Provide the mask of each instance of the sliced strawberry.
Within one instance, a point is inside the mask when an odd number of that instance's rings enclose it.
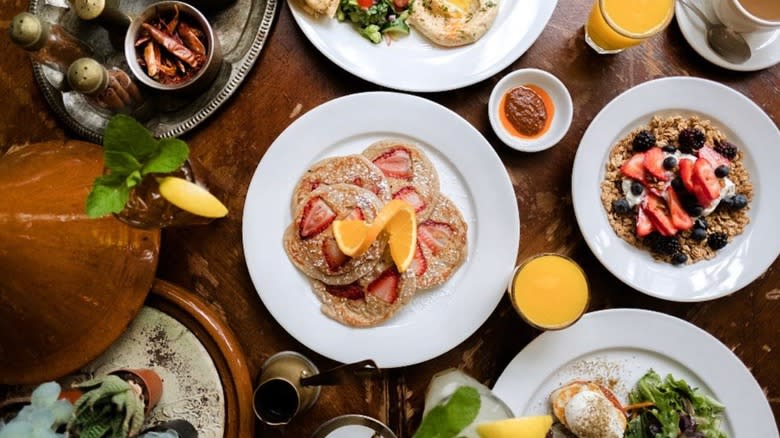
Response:
[[[426,206],[425,202],[417,192],[414,187],[410,186],[406,186],[397,191],[393,196],[393,199],[400,199],[405,201],[411,205],[414,209],[416,213],[418,213],[423,210]]]
[[[638,213],[636,227],[636,233],[638,237],[644,237],[652,233],[655,229],[652,223],[649,219],[645,213],[643,208],[641,206],[638,210]]]
[[[305,239],[317,235],[326,229],[336,217],[335,213],[321,197],[315,197],[310,199],[304,208],[299,227],[299,233],[300,237]]]
[[[398,288],[400,279],[400,275],[394,266],[385,271],[367,286],[367,293],[373,295],[389,304],[391,304],[395,302],[398,296]]]
[[[645,153],[638,153],[633,156],[621,166],[620,170],[623,175],[641,182],[645,182],[645,170],[643,165],[644,161]]]
[[[310,191],[313,191],[318,188],[321,184],[321,182],[316,180],[310,182]]]
[[[645,200],[644,210],[654,227],[660,233],[665,236],[672,236],[676,234],[677,230],[674,226],[668,214],[665,209],[662,198],[659,197],[649,192]]]
[[[364,215],[362,211],[359,207],[356,207],[343,219],[348,220],[364,220]]]
[[[698,157],[707,160],[714,169],[722,165],[731,166],[731,162],[725,157],[719,153],[709,146],[705,144],[698,152]]]
[[[418,226],[417,230],[418,236],[418,240],[435,254],[436,254],[447,245],[453,232],[452,227],[448,224],[431,220],[427,220]]]
[[[326,285],[326,291],[330,294],[335,296],[352,300],[362,299],[365,295],[365,292],[362,287],[355,283],[350,284],[341,286]]]
[[[342,252],[341,252],[335,239],[331,238],[326,238],[322,243],[322,252],[329,269],[332,271],[336,270],[347,262],[351,258]]]
[[[679,230],[687,230],[693,227],[693,221],[683,208],[681,203],[674,189],[670,188],[667,191],[667,199],[672,222],[675,228]]]
[[[666,181],[670,178],[663,166],[663,162],[665,158],[663,151],[659,147],[654,147],[645,152],[643,163],[644,168],[659,180]]]
[[[693,178],[692,180],[694,163],[692,160],[685,159],[681,159],[678,164],[680,175],[682,181],[684,186],[688,192],[693,193],[694,189]]]
[[[427,262],[422,252],[419,241],[417,243],[416,248],[410,268],[414,272],[416,277],[422,276],[427,270]]]
[[[411,179],[413,176],[411,154],[407,149],[401,147],[397,147],[386,152],[373,160],[373,162],[386,176],[401,179]]]
[[[360,187],[364,187],[364,182],[362,178],[358,176],[358,177],[353,178],[352,183],[354,185]]]
[[[706,159],[701,158],[696,161],[693,170],[693,174],[692,178],[694,187],[694,194],[701,205],[706,208],[716,199],[720,196],[721,186],[719,181],[714,172],[714,169]]]

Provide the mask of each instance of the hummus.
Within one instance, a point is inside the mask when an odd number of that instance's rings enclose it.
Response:
[[[494,22],[498,11],[498,5],[497,0],[414,0],[408,23],[436,44],[444,46],[459,46],[474,42],[483,36]]]

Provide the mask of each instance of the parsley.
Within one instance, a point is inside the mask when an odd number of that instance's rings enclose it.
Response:
[[[456,438],[461,431],[475,420],[480,410],[481,400],[478,391],[474,388],[466,386],[461,386],[456,390],[445,404],[438,405],[431,409],[424,418],[421,425],[412,438]]]
[[[86,201],[86,212],[89,217],[95,218],[122,211],[128,201],[131,189],[140,183],[147,174],[168,173],[178,170],[185,162],[189,153],[188,145],[181,140],[173,138],[155,139],[149,130],[129,116],[119,114],[112,117],[106,127],[103,140],[104,164],[110,173],[96,178]]]

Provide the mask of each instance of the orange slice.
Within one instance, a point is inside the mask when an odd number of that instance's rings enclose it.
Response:
[[[409,267],[412,262],[416,248],[417,229],[414,211],[412,207],[404,202],[410,209],[400,209],[386,225],[385,230],[388,234],[389,238],[388,243],[390,250],[391,256],[399,272],[403,272]]]
[[[373,240],[363,249],[363,245],[367,237],[370,227],[367,223],[361,220],[334,220],[332,227],[335,239],[342,253],[348,256],[353,257],[360,255],[365,251]]]

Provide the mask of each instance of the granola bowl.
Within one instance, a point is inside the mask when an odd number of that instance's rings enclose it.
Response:
[[[194,7],[186,3],[177,1],[162,1],[151,5],[135,18],[129,26],[125,37],[124,50],[128,65],[131,71],[140,82],[153,89],[164,91],[194,93],[202,91],[214,81],[221,67],[223,59],[219,42],[211,25],[204,15]]]
[[[780,203],[776,187],[780,187],[780,175],[772,164],[780,161],[780,149],[767,146],[780,143],[780,132],[772,120],[749,98],[722,84],[697,78],[673,77],[646,82],[626,91],[604,107],[585,132],[576,155],[572,175],[572,199],[577,221],[584,238],[594,254],[609,271],[629,286],[654,297],[681,302],[705,301],[731,294],[752,282],[770,267],[780,253],[780,229],[777,225]]]

